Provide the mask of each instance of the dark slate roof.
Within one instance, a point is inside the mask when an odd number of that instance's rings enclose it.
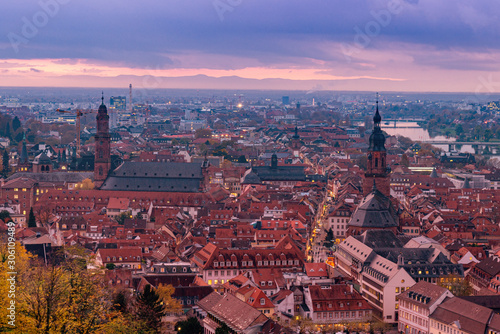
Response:
[[[360,235],[354,237],[369,247],[373,249],[390,248],[403,248],[404,245],[398,238],[391,230],[368,230]]]
[[[199,192],[203,177],[202,172],[201,165],[196,163],[155,162],[125,162],[114,170],[110,174],[104,183],[101,187],[102,190],[112,190],[127,191],[131,190],[138,191],[182,192]]]
[[[476,269],[479,269],[483,271],[491,276],[493,276],[497,275],[500,271],[500,260],[492,257],[491,257],[482,261],[476,265]]]
[[[123,177],[142,177],[165,178],[189,178],[191,179],[196,178],[201,179],[202,175],[201,164],[195,163],[160,162],[133,162],[127,161],[110,173],[110,176]]]
[[[42,173],[22,172],[18,172],[9,177],[7,181],[19,178],[28,178],[33,179],[39,182],[68,183],[77,183],[81,182],[86,179],[90,179],[93,180],[94,176],[94,172],[62,172]]]
[[[52,162],[49,157],[44,153],[46,152],[42,152],[34,158],[33,163],[34,164],[51,164]]]
[[[402,267],[417,281],[423,278],[436,278],[453,274],[462,277],[464,276],[464,270],[462,264],[454,264],[441,253],[437,256],[435,256],[436,249],[432,248],[397,248],[392,247],[388,248],[379,248],[373,249],[377,254],[395,263],[398,263],[398,258],[401,254],[403,261]]]
[[[243,181],[242,184],[261,184],[262,181],[256,173],[252,172],[250,172],[245,176]]]
[[[349,223],[349,226],[363,227],[368,228],[387,228],[400,226],[393,207],[389,199],[376,189],[374,189],[371,193],[364,198],[354,213]]]
[[[437,178],[439,177],[435,168],[434,167],[430,175],[431,178]]]
[[[402,266],[407,272],[413,278],[417,281],[426,278],[437,278],[450,275],[455,275],[459,277],[464,277],[464,272],[462,264],[455,264],[451,263],[445,264],[427,264],[406,264]]]
[[[304,171],[304,166],[295,166],[278,166],[274,168],[270,166],[261,166],[253,167],[252,170],[262,181],[306,181],[306,177]]]

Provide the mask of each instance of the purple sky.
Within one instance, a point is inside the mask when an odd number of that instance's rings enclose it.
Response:
[[[476,1],[454,0],[226,0],[145,0],[141,1],[119,0],[39,0],[35,1],[10,1],[3,3],[0,18],[0,86],[54,86],[127,87],[129,83],[146,88],[246,88],[424,91],[462,91],[488,93],[500,91],[500,2],[493,0]]]

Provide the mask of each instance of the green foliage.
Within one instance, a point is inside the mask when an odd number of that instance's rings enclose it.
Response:
[[[127,297],[126,292],[123,290],[118,290],[113,297],[112,308],[112,309],[122,313],[125,314],[128,312],[129,305],[129,301]]]
[[[20,132],[16,134],[14,140],[19,143],[20,142],[22,141],[24,137],[24,133],[22,132]]]
[[[177,322],[175,325],[175,330],[180,334],[202,334],[203,332],[203,328],[202,326],[196,317],[191,317],[187,319],[188,320]]]
[[[215,334],[231,334],[231,329],[224,323],[216,329]]]
[[[111,270],[115,269],[116,267],[117,266],[113,263],[110,263],[106,264],[106,269]]]
[[[5,136],[10,139],[12,139],[11,131],[10,127],[10,123],[7,123],[5,129]]]
[[[29,216],[28,221],[28,227],[34,227],[38,226],[36,224],[36,220],[33,210],[33,208],[30,208]]]
[[[334,235],[334,233],[331,227],[327,232],[325,239],[324,246],[327,247],[332,247],[333,245]]]
[[[12,122],[12,127],[14,131],[14,132],[18,130],[21,126],[21,123],[18,117],[16,116],[15,116]]]
[[[116,220],[118,224],[123,225],[126,218],[130,218],[131,214],[131,211],[125,211],[127,212],[123,212],[116,216],[115,219]]]
[[[3,165],[2,176],[6,178],[10,172],[9,160],[9,156],[7,150],[4,150],[2,158],[2,167]]]
[[[161,319],[166,313],[162,304],[162,300],[161,298],[152,287],[148,284],[144,289],[143,293],[138,293],[136,300],[136,315],[137,319],[146,323],[147,327],[153,330],[157,333],[161,333],[162,322],[161,324]]]
[[[11,220],[10,213],[6,210],[2,210],[0,213],[0,219],[4,221],[5,222],[7,222]]]

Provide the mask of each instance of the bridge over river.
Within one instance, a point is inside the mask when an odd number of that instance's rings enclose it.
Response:
[[[451,141],[439,140],[427,140],[420,142],[435,145],[448,145],[449,151],[455,150],[456,146],[471,145],[474,150],[476,154],[481,154],[486,147],[488,147],[490,151],[494,154],[500,154],[500,142],[483,142],[479,141],[469,142]]]

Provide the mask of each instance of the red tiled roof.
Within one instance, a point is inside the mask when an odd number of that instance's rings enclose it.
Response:
[[[326,263],[305,263],[305,271],[308,277],[323,277],[328,276]]]

